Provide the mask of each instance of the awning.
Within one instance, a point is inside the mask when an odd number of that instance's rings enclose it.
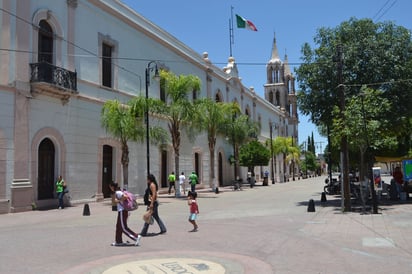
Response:
[[[384,163],[391,162],[402,162],[403,160],[407,160],[412,158],[406,156],[398,157],[393,157],[379,156],[375,156],[375,158],[376,162],[380,162]]]

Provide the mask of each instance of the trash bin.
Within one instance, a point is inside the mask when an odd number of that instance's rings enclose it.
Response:
[[[263,180],[263,186],[268,186],[268,177],[265,176]]]

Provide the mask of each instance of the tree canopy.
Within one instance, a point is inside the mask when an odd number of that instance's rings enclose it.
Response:
[[[386,107],[380,109],[381,115],[387,117],[389,121],[387,133],[394,134],[397,138],[400,144],[396,152],[404,155],[410,145],[410,138],[412,131],[411,119],[412,111],[410,104],[412,100],[412,47],[410,31],[391,22],[374,23],[371,19],[351,19],[334,28],[323,27],[318,30],[314,38],[315,48],[306,43],[302,47],[302,64],[296,71],[301,90],[298,94],[298,104],[302,113],[309,116],[311,121],[318,126],[329,126],[333,132],[333,107],[339,105],[339,86],[337,64],[337,46],[342,47],[343,57],[343,70],[342,77],[346,101],[360,93],[361,86],[367,86],[371,89],[382,91],[382,98],[386,98],[390,104]]]

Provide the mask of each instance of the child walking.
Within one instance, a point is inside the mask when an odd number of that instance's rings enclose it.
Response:
[[[188,232],[194,232],[198,231],[198,226],[196,222],[197,216],[199,214],[199,210],[198,205],[196,200],[197,196],[197,193],[195,192],[189,191],[188,194],[188,204],[190,209],[190,213],[188,221],[193,225],[193,229],[190,231]]]
[[[122,191],[120,189],[116,183],[113,182],[109,184],[111,190],[115,193],[115,200],[117,204],[117,209],[118,213],[116,225],[115,242],[111,246],[124,246],[125,244],[122,239],[122,235],[123,233],[127,236],[134,241],[136,246],[139,246],[140,244],[141,235],[139,235],[133,231],[128,227],[127,221],[129,213],[123,206],[122,203],[123,200],[126,199],[126,194]]]

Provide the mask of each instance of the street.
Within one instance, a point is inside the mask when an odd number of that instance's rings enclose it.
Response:
[[[114,247],[110,245],[114,240],[115,226],[117,213],[112,211],[110,201],[89,204],[91,216],[83,216],[84,205],[80,204],[61,210],[49,210],[0,215],[0,273],[7,273],[297,273],[412,273],[412,204],[410,200],[405,202],[383,203],[379,205],[379,214],[362,214],[356,211],[347,213],[341,213],[340,197],[328,195],[327,202],[320,203],[325,176],[265,186],[258,185],[253,188],[246,186],[240,192],[224,187],[219,194],[206,190],[198,190],[199,220],[199,232],[188,232],[193,226],[187,221],[189,209],[185,198],[178,199],[166,194],[160,194],[159,214],[168,229],[166,234],[157,235],[159,228],[156,223],[149,228],[150,236],[142,238],[140,246]],[[143,225],[142,216],[146,208],[141,204],[138,210],[131,212],[129,227],[139,233]],[[315,212],[307,212],[309,199],[315,200]]]

